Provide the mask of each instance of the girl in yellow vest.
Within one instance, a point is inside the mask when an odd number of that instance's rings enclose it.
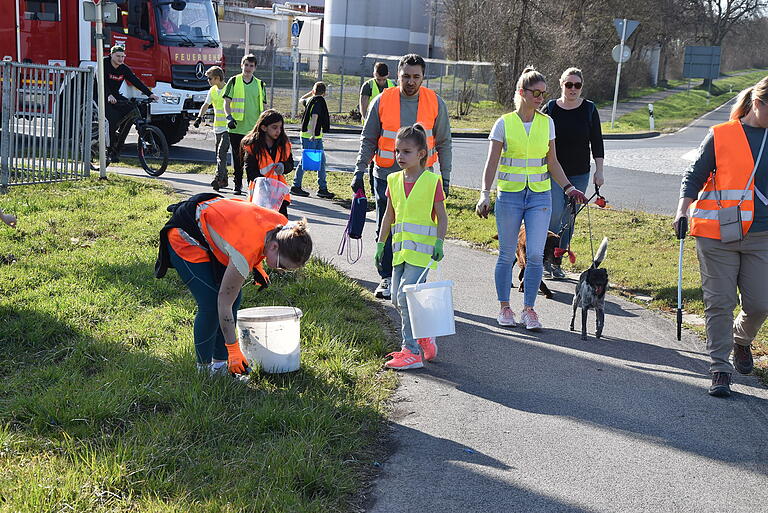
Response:
[[[730,121],[714,126],[699,147],[699,154],[684,176],[674,225],[678,238],[685,238],[685,221],[691,206],[691,233],[696,239],[696,249],[700,266],[708,351],[711,360],[710,369],[713,378],[708,394],[718,397],[729,397],[733,370],[749,375],[753,369],[752,343],[768,315],[768,142],[768,76],[753,86],[741,92],[731,112]],[[733,313],[740,297],[741,311],[734,323]],[[727,213],[735,213],[730,224]],[[733,350],[733,365],[728,359]]]
[[[517,326],[509,300],[515,252],[521,223],[525,222],[526,238],[526,263],[524,279],[524,304],[520,320],[527,330],[542,330],[542,325],[534,309],[535,301],[543,273],[543,255],[551,214],[551,177],[561,186],[565,194],[581,203],[586,201],[585,195],[570,183],[557,160],[553,119],[539,111],[547,95],[545,77],[530,66],[524,70],[517,82],[515,100],[516,110],[499,118],[492,130],[480,197],[476,207],[477,215],[487,218],[490,208],[490,190],[494,177],[498,178],[495,211],[499,240],[499,255],[495,270],[495,281],[500,310],[497,321],[500,326]]]
[[[242,139],[242,146],[243,158],[250,192],[254,180],[259,177],[273,178],[287,185],[285,174],[291,172],[294,167],[291,143],[284,130],[284,118],[279,112],[273,109],[268,109],[261,114],[252,130]],[[290,195],[286,195],[282,204],[278,211],[287,217],[287,208],[290,203]]]
[[[440,175],[425,170],[428,154],[427,136],[423,126],[416,124],[400,129],[396,137],[395,157],[401,171],[390,174],[387,178],[387,209],[382,221],[375,259],[377,267],[381,266],[386,241],[391,231],[393,256],[392,301],[400,313],[402,321],[402,350],[388,354],[393,358],[384,365],[389,368],[400,370],[422,368],[424,360],[431,361],[438,354],[435,338],[415,340],[412,334],[410,320],[403,286],[416,283],[426,267],[433,268],[443,257],[443,243],[447,230],[447,215],[444,203],[445,196]]]
[[[194,122],[194,127],[198,128],[210,105],[214,109],[214,120],[213,129],[215,137],[215,148],[217,167],[217,173],[210,186],[217,191],[228,186],[227,158],[226,158],[230,145],[226,116],[224,109],[223,89],[224,85],[224,70],[216,65],[207,70],[205,74],[211,87],[197,117]]]

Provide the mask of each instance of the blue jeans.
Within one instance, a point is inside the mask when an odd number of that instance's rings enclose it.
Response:
[[[327,189],[326,172],[326,157],[324,151],[323,152],[320,167],[318,174],[318,185],[320,189]],[[310,149],[323,150],[323,139],[311,139],[302,137],[301,140],[303,149]],[[297,166],[293,184],[292,185],[301,189],[304,172],[303,165],[302,167],[303,157]]]
[[[568,248],[570,242],[573,234],[573,226],[571,225],[572,215],[567,207],[568,201],[561,187],[553,180],[551,180],[552,210],[551,219],[549,225],[549,230],[557,234],[563,229],[563,233],[561,235],[560,248]],[[579,190],[586,194],[586,189],[589,184],[590,172],[582,174],[568,177],[570,182]]]
[[[543,273],[543,257],[551,211],[551,198],[550,191],[534,192],[527,188],[519,192],[500,192],[495,203],[495,214],[499,240],[499,255],[495,270],[495,282],[498,301],[509,302],[513,265],[516,257],[515,253],[521,223],[524,219],[526,232],[526,265],[524,277],[524,306],[534,306]]]
[[[417,266],[404,262],[393,267],[392,281],[391,286],[391,299],[394,305],[399,312],[402,320],[401,324],[402,342],[402,347],[406,348],[415,354],[420,354],[420,347],[412,334],[409,312],[408,312],[406,295],[403,290],[403,286],[417,283],[419,277],[426,268]],[[427,271],[420,283],[426,282]]]
[[[191,292],[197,304],[197,311],[194,323],[194,340],[197,362],[201,364],[208,364],[213,359],[226,361],[228,356],[223,333],[220,328],[218,310],[218,298],[219,286],[216,282],[213,273],[213,268],[210,262],[191,263],[179,257],[169,243],[168,248],[171,263],[182,280]],[[242,297],[241,291],[233,305],[233,315],[236,322],[237,314]]]
[[[382,179],[374,176],[373,179],[376,204],[377,221],[376,242],[378,239],[382,221],[386,212],[388,196],[386,196],[387,182],[386,178]],[[386,242],[379,272],[381,278],[388,278],[392,277],[393,270],[392,265],[392,258],[393,260],[391,233]]]

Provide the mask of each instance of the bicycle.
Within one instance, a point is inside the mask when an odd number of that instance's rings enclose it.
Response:
[[[129,103],[132,107],[131,111],[126,114],[120,122],[116,131],[117,141],[115,146],[118,156],[124,144],[131,127],[135,127],[138,135],[137,146],[137,154],[142,167],[148,175],[155,177],[162,175],[167,167],[169,154],[167,141],[162,131],[157,127],[151,124],[149,120],[149,106],[151,99],[131,99],[118,102],[124,104]],[[99,170],[98,124],[95,106],[92,124],[91,163],[91,170]],[[107,147],[109,147],[108,129],[105,127]],[[106,157],[106,166],[110,164],[109,151]]]

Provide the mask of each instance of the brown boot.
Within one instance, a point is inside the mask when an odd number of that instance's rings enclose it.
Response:
[[[734,344],[733,351],[733,363],[735,368],[739,373],[747,375],[752,372],[754,365],[753,357],[751,351],[751,346],[745,346],[737,344]]]
[[[731,374],[724,372],[714,372],[712,375],[712,384],[709,389],[708,394],[717,397],[729,397],[731,394],[730,383],[731,385]]]

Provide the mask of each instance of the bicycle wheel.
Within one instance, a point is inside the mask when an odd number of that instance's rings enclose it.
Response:
[[[92,172],[99,172],[99,153],[98,130],[98,120],[96,112],[96,107],[94,106],[94,112],[91,123],[91,132],[92,136],[91,141],[90,168]],[[108,125],[109,124],[105,123],[104,130],[107,147],[109,146]],[[105,165],[109,166],[110,162],[109,151],[107,151]]]
[[[144,170],[151,176],[157,177],[163,174],[167,167],[168,159],[168,147],[167,142],[161,130],[153,125],[145,125],[138,129],[138,135],[137,150],[139,159]]]

